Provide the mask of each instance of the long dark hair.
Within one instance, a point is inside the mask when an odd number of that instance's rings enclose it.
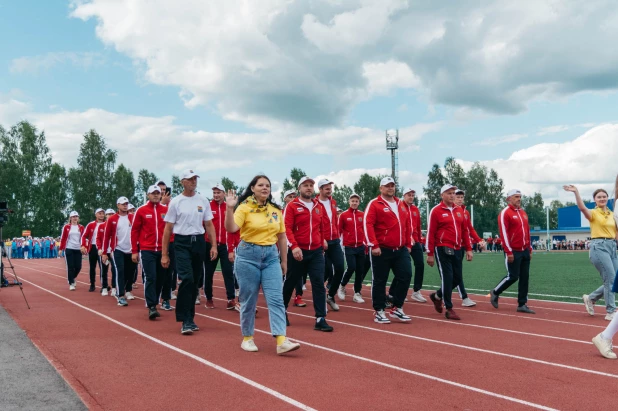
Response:
[[[237,207],[243,202],[253,195],[252,188],[256,186],[259,179],[263,178],[267,180],[271,186],[271,192],[267,198],[267,202],[276,208],[280,210],[282,209],[278,204],[274,202],[272,194],[272,184],[270,179],[265,175],[256,175],[251,181],[248,185],[245,190],[238,199]]]

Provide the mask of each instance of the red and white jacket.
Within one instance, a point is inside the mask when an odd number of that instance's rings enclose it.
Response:
[[[65,224],[63,227],[61,236],[59,252],[65,250],[67,244],[69,232],[71,227],[71,224]],[[81,224],[77,224],[80,232],[80,236],[84,236],[83,235],[85,228]]]
[[[292,249],[298,247],[303,250],[314,250],[323,248],[324,242],[324,238],[322,230],[323,226],[324,208],[320,206],[317,199],[313,199],[313,208],[311,211],[298,196],[286,206],[284,212],[284,220],[286,228],[286,234],[289,246]]]
[[[95,245],[96,245],[98,251],[104,250],[103,249],[103,242],[107,221],[105,221],[97,227],[97,232],[96,241]]]
[[[340,235],[340,231],[338,227],[337,204],[336,200],[329,196],[332,218],[329,218],[326,208],[323,203],[320,202],[318,197],[318,205],[323,209],[322,227],[323,235],[325,240],[330,241],[339,239]]]
[[[408,213],[408,217],[410,221],[411,227],[411,243],[413,244],[420,241],[420,229],[421,224],[420,215],[418,208],[413,204],[409,205],[404,201],[401,202],[407,209]],[[419,234],[415,234],[418,232]],[[416,238],[418,235],[418,239]]]
[[[105,253],[109,254],[113,253],[116,247],[117,243],[117,225],[120,215],[117,213],[109,217],[105,225],[104,237],[101,250],[102,249]],[[129,222],[132,225],[135,214],[128,214]]]
[[[343,247],[350,247],[355,248],[365,245],[364,219],[364,213],[357,209],[355,210],[351,208],[343,212],[339,217],[339,224],[338,228],[343,238]]]
[[[225,219],[227,203],[223,202],[219,205],[215,200],[211,200],[210,205],[213,216],[212,222],[215,228],[216,236],[216,240],[218,244],[227,244],[227,240],[228,234],[225,228]],[[211,242],[206,231],[204,235],[207,242]]]
[[[89,253],[93,245],[96,246],[98,236],[99,232],[98,228],[106,222],[99,223],[97,220],[95,220],[89,223],[88,223],[83,234],[81,238],[81,245],[86,248],[88,253]],[[93,244],[93,237],[95,241]]]
[[[227,245],[228,253],[231,252],[235,252],[235,251],[238,246],[240,242],[240,230],[234,233],[228,233],[227,236]]]
[[[449,247],[458,250],[464,247],[467,251],[471,250],[470,239],[468,228],[464,215],[464,210],[460,207],[455,205],[450,208],[446,206],[444,202],[441,202],[431,210],[428,223],[426,243],[427,255],[432,257],[435,253],[435,248],[442,246]]]
[[[404,202],[394,196],[394,200],[398,209],[398,213],[393,212],[388,202],[380,195],[368,203],[365,214],[364,228],[367,246],[375,248],[398,249],[405,246],[411,249],[412,243],[412,228],[407,208]]]
[[[166,205],[152,203],[149,200],[146,204],[138,208],[133,216],[131,231],[131,251],[134,255],[140,251],[161,251],[162,247],[162,242],[165,225],[164,219],[168,209]]]
[[[498,217],[498,224],[500,236],[503,240],[503,248],[507,255],[512,255],[514,251],[521,251],[528,250],[532,251],[530,239],[530,231],[527,213],[522,209],[509,205],[501,211]]]
[[[464,210],[464,217],[466,221],[469,234],[471,238],[471,244],[473,244],[480,243],[482,240],[478,235],[473,226],[472,225],[471,217],[470,214],[466,208],[464,204],[460,207]]]

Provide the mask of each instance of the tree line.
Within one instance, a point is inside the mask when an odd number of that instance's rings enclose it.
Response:
[[[95,209],[102,206],[114,207],[118,195],[126,195],[134,205],[139,206],[145,202],[147,187],[158,180],[157,174],[145,169],[138,170],[137,176],[122,163],[117,164],[117,152],[107,147],[106,140],[93,129],[84,134],[75,166],[68,169],[63,165],[53,161],[44,133],[27,121],[21,121],[7,130],[0,126],[0,201],[6,199],[13,211],[4,229],[4,237],[21,236],[22,230],[30,230],[33,236],[57,235],[62,225],[66,222],[68,210],[76,210],[86,220],[92,216]],[[427,184],[422,189],[424,196],[419,200],[421,190],[417,190],[416,203],[420,210],[423,226],[426,227],[427,210],[440,202],[440,188],[447,182],[465,190],[467,207],[474,205],[474,217],[475,227],[479,233],[488,232],[497,233],[497,215],[505,205],[503,181],[495,170],[486,167],[477,162],[467,172],[450,156],[441,167],[434,163],[428,174]],[[379,194],[379,184],[384,175],[372,175],[365,173],[351,186],[335,184],[333,196],[342,209],[347,209],[349,195],[356,192],[361,198],[360,209],[364,210],[368,202]],[[545,227],[546,214],[542,196],[539,192],[528,196],[523,196],[522,203],[528,214],[531,227]],[[283,192],[289,189],[296,189],[299,179],[306,174],[301,168],[293,168],[283,183]],[[550,205],[550,228],[557,228],[557,209],[566,205],[554,199]],[[234,189],[241,193],[244,189],[227,177],[222,177],[221,182],[225,189]],[[179,177],[174,175],[171,182],[172,195],[178,195],[182,190]]]

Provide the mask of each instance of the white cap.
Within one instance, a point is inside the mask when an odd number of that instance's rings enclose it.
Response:
[[[318,183],[318,188],[320,188],[325,185],[331,184],[335,184],[333,182],[327,179],[320,179]]]
[[[220,183],[215,183],[217,184],[213,185],[212,190],[217,189],[221,191],[225,191],[225,190],[224,186]]]
[[[95,211],[95,215],[96,214],[103,211],[105,210],[101,208],[97,208]]]
[[[113,209],[109,208],[106,211],[105,209],[105,214],[115,214],[115,211]]]
[[[354,197],[358,198],[360,201],[360,195],[356,194],[357,193],[353,193],[349,196],[349,200],[350,199]]]
[[[128,208],[128,210],[135,209],[135,206],[129,203]]]
[[[70,217],[79,216],[78,212],[77,211],[73,211],[69,213],[71,214],[69,215]]]
[[[315,184],[315,182],[312,178],[305,176],[299,180],[297,187],[303,184],[304,182],[309,181]]]
[[[186,169],[188,170],[184,170],[181,176],[181,180],[185,179],[189,179],[195,177],[195,176],[199,178],[199,174],[198,176],[192,169]]]
[[[290,195],[296,193],[296,190],[292,189],[285,191],[283,197],[284,198],[285,198]]]
[[[465,191],[462,189],[457,189],[456,192],[457,196],[458,195],[460,194],[465,195]]]
[[[381,180],[380,185],[381,186],[385,186],[391,183],[395,183],[394,179],[391,177],[385,177]]]
[[[157,185],[153,185],[149,187],[147,193],[150,194],[156,191],[160,193],[161,193],[161,190],[159,186]]]
[[[449,184],[445,184],[441,189],[440,193],[442,194],[447,191],[451,189],[457,189],[457,187],[453,185]]]
[[[521,191],[517,189],[513,189],[509,191],[508,190],[506,197],[507,198],[514,195],[521,195]]]
[[[127,197],[122,196],[118,198],[116,204],[122,204],[129,203],[129,201]]]
[[[415,189],[414,189],[410,187],[406,188],[403,192],[402,195],[404,195],[410,192],[414,192],[415,194]]]

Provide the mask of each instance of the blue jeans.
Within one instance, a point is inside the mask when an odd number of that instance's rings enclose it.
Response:
[[[240,320],[242,336],[254,336],[255,312],[260,287],[261,285],[268,307],[271,332],[273,336],[286,336],[285,310],[283,302],[282,289],[283,274],[281,269],[278,250],[276,246],[261,246],[241,241],[236,250],[236,256],[234,266],[234,270],[239,286],[239,300],[241,304]]]
[[[616,244],[615,240],[599,239],[593,239],[590,245],[589,258],[592,263],[599,272],[604,285],[602,285],[588,296],[593,303],[603,297],[606,304],[606,310],[608,314],[615,312],[616,308],[615,299],[615,295],[612,289],[618,267],[618,259],[616,253]]]

